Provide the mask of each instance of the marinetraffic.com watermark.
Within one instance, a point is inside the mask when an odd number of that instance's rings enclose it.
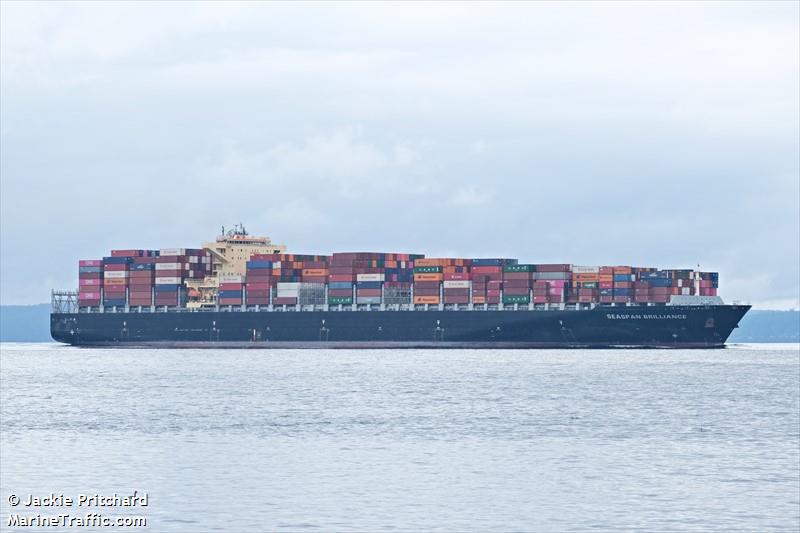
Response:
[[[28,494],[8,494],[7,501],[12,509],[5,524],[8,527],[68,527],[147,527],[146,517],[127,514],[134,510],[142,511],[149,506],[148,494],[134,491],[132,494],[84,494],[70,495],[52,493],[44,495]],[[120,511],[118,515],[106,514]]]

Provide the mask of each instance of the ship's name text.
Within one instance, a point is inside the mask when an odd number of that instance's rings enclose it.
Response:
[[[609,313],[605,316],[610,320],[645,320],[649,319],[664,320],[686,320],[687,316],[684,314],[621,314]]]

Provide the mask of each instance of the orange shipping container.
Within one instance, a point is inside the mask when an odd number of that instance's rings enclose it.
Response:
[[[302,276],[306,277],[310,277],[327,276],[328,274],[328,269],[317,268],[315,269],[302,269]]]
[[[594,282],[599,281],[599,275],[594,273],[590,274],[586,273],[586,274],[577,273],[579,274],[573,274],[573,280],[581,282]]]
[[[631,274],[632,272],[632,267],[628,266],[616,266],[618,267],[613,267],[613,273],[616,274]]]
[[[439,259],[429,258],[422,258],[414,260],[414,266],[440,266]]]
[[[414,304],[439,304],[439,296],[414,296]]]
[[[486,303],[486,298],[481,296],[473,296],[472,299],[473,304],[482,304]]]
[[[441,281],[444,276],[440,273],[418,273],[414,275],[414,281]],[[431,265],[426,265],[429,266]]]

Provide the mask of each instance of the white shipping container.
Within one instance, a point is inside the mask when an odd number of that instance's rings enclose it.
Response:
[[[384,281],[385,275],[381,273],[374,273],[370,274],[357,274],[357,281]]]
[[[445,289],[450,288],[470,288],[470,280],[447,280],[442,282]]]
[[[198,263],[200,258],[199,256],[191,256],[188,258],[189,262],[190,263]]]
[[[691,288],[689,287],[686,287],[682,288],[682,295],[690,295]]]
[[[584,266],[572,265],[572,273],[584,274],[599,273],[599,266]]]
[[[244,282],[244,277],[240,275],[219,275],[219,283],[240,283]]]
[[[298,297],[299,295],[299,289],[284,289],[282,290],[278,289],[277,292],[277,297]]]
[[[164,284],[181,284],[181,278],[179,277],[156,277],[155,280],[155,284],[159,285]]]
[[[299,289],[299,288],[301,284],[300,282],[278,282],[277,284],[277,288],[278,290],[285,289]]]
[[[182,263],[155,263],[155,270],[179,270],[183,268]]]
[[[104,272],[104,279],[123,279],[128,277],[129,273],[128,271],[108,271]]]
[[[178,256],[185,255],[185,249],[179,248],[170,248],[166,249],[160,249],[158,253],[162,256]]]

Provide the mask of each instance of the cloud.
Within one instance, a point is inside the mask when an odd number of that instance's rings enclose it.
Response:
[[[480,189],[474,185],[466,185],[457,188],[450,196],[449,201],[450,205],[469,207],[480,206],[486,204],[492,200],[492,193]]]
[[[797,3],[382,3],[62,3],[2,2],[0,21],[0,269],[2,302],[39,302],[49,294],[41,279],[73,279],[75,259],[98,256],[115,246],[173,246],[197,244],[214,235],[220,225],[240,222],[301,250],[394,249],[456,255],[509,255],[532,261],[687,266],[698,263],[720,272],[724,298],[768,302],[792,302],[800,293],[800,154],[800,67]],[[50,246],[32,246],[28,233],[49,235]]]

